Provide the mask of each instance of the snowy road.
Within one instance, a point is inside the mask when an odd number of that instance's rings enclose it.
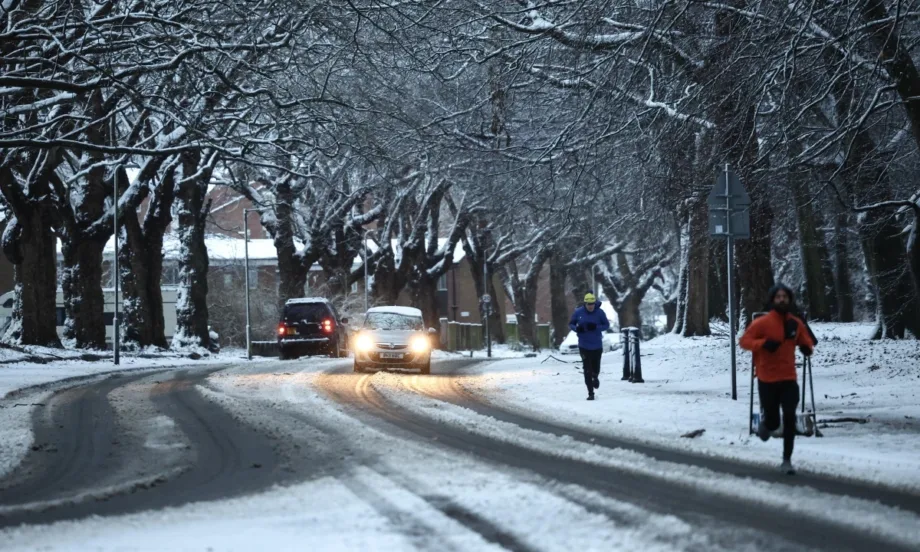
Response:
[[[298,362],[247,364],[220,369],[170,370],[110,378],[60,390],[32,414],[35,442],[23,463],[0,483],[0,549],[247,549],[528,550],[831,550],[917,550],[920,539],[920,496],[816,476],[781,477],[757,467],[600,436],[502,408],[465,390],[453,376],[470,372],[471,360],[440,361],[430,377],[410,374],[353,374],[348,362],[316,359]]]

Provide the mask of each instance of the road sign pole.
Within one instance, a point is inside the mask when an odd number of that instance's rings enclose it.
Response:
[[[725,168],[726,198],[727,265],[729,326],[730,326],[731,372],[732,399],[737,401],[737,381],[735,320],[733,287],[734,241],[732,233],[732,209],[731,200],[732,196],[729,181],[729,166],[726,162]]]

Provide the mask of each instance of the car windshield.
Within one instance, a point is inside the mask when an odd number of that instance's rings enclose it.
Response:
[[[373,312],[368,314],[364,324],[364,328],[370,330],[420,331],[423,330],[423,322],[421,317],[402,314],[382,312]]]
[[[295,304],[286,305],[284,311],[284,319],[291,322],[321,323],[324,318],[329,318],[329,311],[325,305],[317,303],[313,304],[307,303]]]

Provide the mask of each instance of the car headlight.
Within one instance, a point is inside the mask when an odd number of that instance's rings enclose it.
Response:
[[[430,351],[430,343],[429,339],[425,336],[414,336],[410,341],[410,350],[415,353],[424,353]]]
[[[366,352],[374,348],[374,343],[370,336],[366,334],[359,334],[355,341],[355,348],[359,351]]]

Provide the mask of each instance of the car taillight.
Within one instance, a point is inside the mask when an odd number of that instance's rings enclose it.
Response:
[[[278,328],[278,334],[282,336],[284,336],[286,332],[286,330],[285,326],[281,325]]]
[[[323,331],[326,333],[332,333],[333,329],[333,324],[331,320],[327,319],[322,321],[322,325]]]

